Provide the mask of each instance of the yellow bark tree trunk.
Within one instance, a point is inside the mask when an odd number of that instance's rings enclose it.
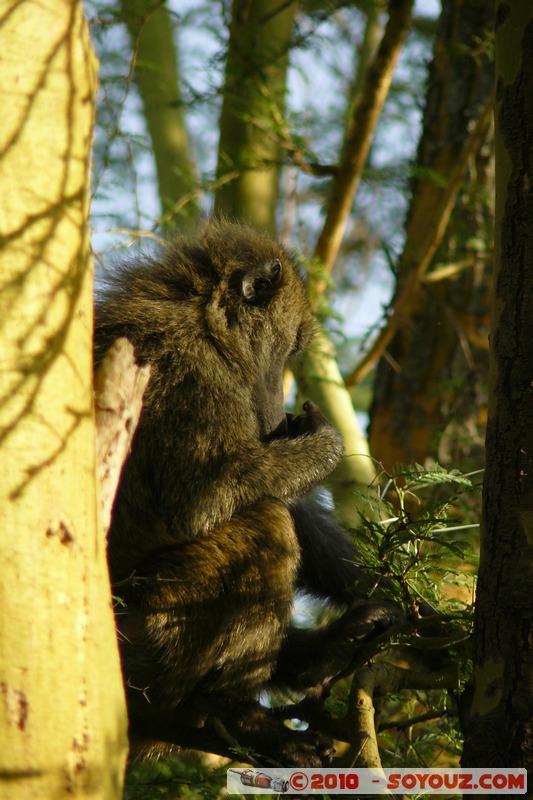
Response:
[[[281,147],[289,48],[297,4],[293,2],[281,3],[276,0],[233,0],[223,100],[220,122],[220,138],[217,173],[220,178],[233,172],[236,177],[218,188],[215,200],[215,212],[244,220],[258,227],[274,232],[276,228],[276,213],[279,191]]]
[[[131,37],[135,58],[135,77],[143,103],[147,128],[151,139],[157,174],[157,181],[164,224],[170,228],[193,223],[198,215],[198,207],[193,195],[197,186],[197,178],[190,151],[190,143],[185,121],[179,82],[178,56],[173,35],[172,16],[165,4],[151,0],[121,0],[122,12]],[[188,199],[183,205],[178,205]]]
[[[126,747],[126,719],[105,555],[105,541],[101,533],[95,475],[94,420],[91,382],[92,283],[87,240],[88,180],[95,88],[95,63],[80,3],[72,0],[8,1],[1,2],[0,51],[0,186],[3,200],[0,221],[0,534],[3,563],[0,578],[0,799],[120,798]]]

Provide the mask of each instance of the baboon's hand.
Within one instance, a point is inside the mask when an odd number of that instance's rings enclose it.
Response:
[[[324,427],[332,427],[322,414],[319,408],[311,401],[306,401],[303,407],[304,413],[299,415],[287,414],[288,435],[293,438],[313,433]]]
[[[405,624],[405,617],[401,608],[391,601],[381,600],[369,601],[356,601],[349,610],[340,617],[338,623],[345,636],[347,642],[358,643],[372,639],[384,632],[391,627]]]

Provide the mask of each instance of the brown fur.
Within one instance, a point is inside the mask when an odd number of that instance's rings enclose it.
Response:
[[[261,690],[275,683],[302,690],[325,681],[349,663],[358,644],[400,618],[396,609],[388,603],[354,602],[369,582],[354,563],[355,548],[333,522],[306,494],[332,472],[342,456],[342,442],[337,432],[309,402],[298,417],[284,414],[281,376],[285,363],[311,341],[314,325],[301,277],[291,254],[267,236],[230,222],[206,224],[195,239],[178,238],[152,257],[120,266],[96,306],[96,364],[116,337],[127,336],[134,344],[138,361],[151,363],[152,373],[139,426],[123,472],[113,514],[108,550],[113,592],[125,601],[117,614],[132,739],[161,741],[229,754],[231,740],[254,749],[271,761],[304,766],[321,764],[331,752],[319,734],[289,731],[256,702]],[[291,600],[298,585],[349,607],[339,621],[318,631],[296,631],[290,627]]]

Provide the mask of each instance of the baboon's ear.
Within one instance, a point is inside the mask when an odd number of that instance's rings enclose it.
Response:
[[[281,280],[282,272],[282,266],[279,259],[275,259],[250,268],[243,277],[241,286],[243,298],[249,303],[258,305],[267,301],[275,294]]]

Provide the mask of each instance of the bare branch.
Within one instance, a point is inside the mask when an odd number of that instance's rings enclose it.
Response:
[[[404,669],[388,663],[372,663],[355,672],[350,695],[349,706],[344,725],[350,741],[359,752],[358,765],[369,768],[382,766],[379,752],[375,722],[374,693],[385,694],[407,688],[423,688],[427,689],[440,688],[454,688],[457,684],[457,667],[453,666],[438,673],[429,673]]]
[[[315,256],[321,263],[326,274],[330,272],[339,249],[355,195],[369,151],[373,134],[387,95],[397,61],[410,27],[413,0],[401,0],[391,5],[390,16],[380,46],[368,69],[364,86],[358,101],[354,106],[347,130],[338,170],[332,185],[331,200],[328,207],[326,219],[315,249]],[[320,294],[323,287],[317,285],[316,292]]]
[[[422,690],[456,688],[458,682],[457,665],[451,665],[438,672],[431,672],[414,668],[405,669],[386,662],[372,662],[355,671],[346,714],[341,718],[334,716],[325,709],[321,697],[308,696],[295,705],[273,710],[273,713],[282,718],[290,717],[307,721],[311,727],[337,740],[350,744],[349,755],[341,757],[336,763],[348,765],[354,762],[354,752],[359,766],[368,767],[381,767],[375,723],[374,697],[405,689]],[[400,721],[382,727],[407,726],[407,722]],[[413,724],[424,721],[417,718],[409,722]]]
[[[400,721],[395,721],[379,725],[379,732],[387,730],[394,730],[399,731],[408,729],[416,725],[443,718],[449,716],[449,712],[446,708],[441,710],[428,712],[423,714]]]

